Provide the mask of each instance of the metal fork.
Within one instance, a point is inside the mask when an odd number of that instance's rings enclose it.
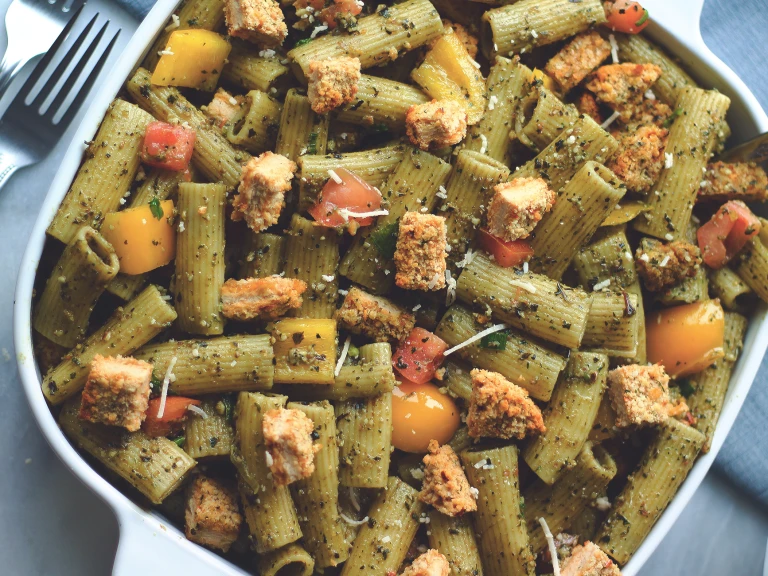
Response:
[[[57,37],[66,35],[84,4],[84,0],[13,0],[6,13],[5,22],[8,42],[5,54],[0,65],[0,98],[14,78],[27,62],[38,55],[48,52]]]
[[[107,21],[77,61],[77,52],[85,41],[97,18],[97,13],[80,34],[37,95],[30,103],[26,103],[54,55],[55,50],[47,53],[34,70],[6,112],[0,125],[0,189],[16,170],[41,161],[51,150],[64,133],[84,101],[107,59],[120,33],[120,28],[115,33],[69,104],[64,105],[105,34],[109,25]],[[44,112],[40,111],[42,106],[53,93],[55,86],[63,80],[62,86]],[[59,122],[54,121],[59,113],[64,113]],[[72,70],[67,75],[67,69],[74,63]]]

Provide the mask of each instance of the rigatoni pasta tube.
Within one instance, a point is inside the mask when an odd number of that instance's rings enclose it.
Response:
[[[450,394],[469,403],[472,393],[472,382],[470,373],[473,367],[453,359],[448,359],[442,366],[445,370],[443,376],[442,383],[447,389]]]
[[[140,165],[140,152],[146,126],[155,119],[135,105],[117,98],[109,108],[93,141],[87,149],[84,162],[80,167],[69,190],[47,230],[48,234],[65,243],[70,242],[81,226],[88,225],[98,229],[105,214],[116,211],[120,205],[120,201],[130,189]]]
[[[286,65],[282,64],[280,56],[276,54],[271,57],[259,56],[258,48],[233,38],[231,51],[227,58],[227,62],[222,71],[221,77],[222,81],[238,86],[246,90],[259,90],[266,93],[280,93],[289,69]]]
[[[79,397],[74,397],[64,405],[58,419],[59,426],[75,445],[89,454],[110,470],[128,482],[154,504],[159,504],[181,484],[190,470],[196,465],[195,461],[172,441],[164,437],[149,437],[141,431],[129,433],[120,428],[91,423],[78,417],[80,402]]]
[[[253,154],[258,154],[274,148],[275,140],[282,109],[282,104],[272,98],[267,94],[259,90],[251,90],[246,95],[244,106],[238,108],[236,113],[231,122],[228,122],[225,128],[225,134],[228,140],[237,147],[246,149]]]
[[[572,466],[587,439],[598,411],[605,388],[609,365],[608,356],[590,352],[572,352],[567,365],[555,389],[544,415],[546,431],[529,443],[523,451],[523,458],[534,473],[547,484],[553,484],[568,467]]]
[[[516,61],[498,56],[494,62],[486,82],[488,106],[480,122],[471,127],[464,143],[464,149],[482,153],[506,165],[510,165],[513,159],[513,154],[508,135],[514,128],[513,118],[517,103],[523,96],[528,88],[528,80],[533,72],[526,66]]]
[[[184,434],[185,438],[183,447],[185,452],[195,459],[217,457],[229,457],[234,441],[234,433],[232,425],[225,411],[216,407],[222,402],[214,399],[205,399],[199,407],[206,413],[205,417],[195,414],[190,414],[185,426]]]
[[[750,287],[759,298],[765,302],[768,302],[768,247],[758,237],[749,241],[742,251],[736,258],[735,271],[745,284]]]
[[[708,276],[708,283],[714,297],[719,298],[723,306],[729,310],[741,309],[744,299],[754,292],[730,267],[723,267],[716,270],[710,270]]]
[[[315,471],[312,475],[291,484],[290,488],[300,521],[304,544],[311,553],[318,568],[336,566],[346,560],[349,555],[345,529],[339,514],[338,500],[339,482],[338,478],[339,454],[336,439],[336,429],[334,408],[328,401],[308,404],[292,402],[288,404],[287,408],[301,411],[312,420],[314,427],[314,436],[321,449],[314,456]]]
[[[638,468],[631,476],[620,494],[615,501],[612,509],[597,535],[595,542],[600,548],[621,565],[625,564],[644,540],[659,517],[674,496],[690,470],[705,440],[704,435],[697,430],[670,417],[664,425],[660,426],[651,444],[646,448]]]
[[[286,318],[275,323],[273,329],[273,343],[275,371],[275,382],[281,384],[306,384],[330,386],[334,383],[338,336],[336,319]]]
[[[309,318],[331,318],[336,308],[338,282],[336,270],[339,262],[339,236],[332,230],[316,226],[310,221],[294,213],[291,222],[291,227],[286,236],[285,257],[285,276],[302,280],[307,283],[307,289],[304,293],[302,307],[297,311],[298,316]]]
[[[179,327],[190,334],[214,335],[223,334],[224,321],[221,312],[221,288],[224,282],[225,264],[225,234],[226,186],[222,184],[205,184],[183,183],[179,185],[177,207],[179,214],[175,264],[175,284],[174,288]]]
[[[326,153],[328,137],[329,121],[329,115],[318,115],[313,112],[308,98],[300,93],[295,89],[291,89],[287,93],[283,104],[277,136],[275,152],[295,161],[303,154],[322,155]]]
[[[483,53],[490,58],[498,54],[505,56],[529,52],[538,46],[554,43],[606,22],[605,12],[602,3],[598,0],[582,0],[578,2],[571,0],[524,0],[488,11],[483,14],[480,40]]]
[[[331,59],[346,56],[354,56],[359,58],[363,69],[383,64],[396,59],[400,52],[416,49],[443,33],[444,28],[439,13],[428,0],[407,0],[359,19],[353,33],[339,35],[324,35],[303,46],[294,48],[288,53],[288,57],[300,68],[304,76],[309,76],[309,65],[311,61]]]
[[[611,157],[618,147],[617,141],[607,132],[603,129],[589,116],[584,115],[567,128],[534,158],[519,168],[512,174],[511,178],[530,177],[541,177],[545,179],[551,189],[557,192],[573,177],[582,165],[591,160],[603,164]]]
[[[569,288],[544,276],[533,273],[521,273],[511,268],[503,268],[494,263],[483,253],[479,253],[463,270],[457,282],[457,297],[462,301],[473,306],[489,307],[494,316],[514,327],[547,341],[574,349],[579,347],[586,328],[591,302],[590,295],[579,289]]]
[[[617,473],[617,466],[610,454],[600,446],[593,446],[591,442],[587,442],[577,456],[573,467],[564,472],[560,479],[552,486],[540,480],[534,481],[523,493],[525,504],[525,514],[529,538],[533,552],[537,554],[545,548],[547,544],[543,531],[538,519],[543,517],[552,533],[557,534],[568,531],[572,522],[580,516],[604,491],[607,485]]]
[[[639,333],[638,297],[636,294],[602,291],[593,294],[591,307],[586,329],[582,343],[582,347],[590,351],[605,354],[610,357],[629,358],[634,358],[637,352]]]
[[[36,308],[33,325],[35,330],[50,340],[66,348],[73,348],[80,338],[85,335],[93,307],[107,285],[118,274],[119,262],[113,247],[95,230],[89,226],[84,226],[79,229],[62,254],[48,279]]]
[[[474,451],[463,451],[460,457],[470,485],[478,489],[477,512],[475,516],[475,528],[481,536],[479,543],[484,576],[534,576],[534,557],[530,549],[525,520],[521,510],[521,502],[519,485],[518,450],[516,446],[511,445],[506,447]]]
[[[382,488],[386,486],[390,457],[392,429],[392,393],[388,392],[372,398],[351,400],[338,402],[335,407],[340,450],[340,460],[339,475],[340,483],[344,486],[366,488]]]
[[[350,280],[366,287],[377,294],[387,292],[394,284],[394,264],[392,259],[397,233],[399,219],[408,211],[430,212],[435,204],[440,187],[444,184],[451,169],[450,165],[435,156],[412,147],[405,147],[402,159],[382,186],[382,195],[389,213],[385,216],[379,217],[376,223],[366,229],[359,232],[340,264],[339,272]],[[391,252],[385,251],[387,239],[392,246]]]
[[[259,576],[311,576],[314,571],[315,562],[311,554],[298,544],[293,543],[279,549],[260,556],[257,563],[258,569]]]
[[[268,410],[284,407],[287,399],[283,396],[268,396],[258,393],[240,392],[235,413],[235,442],[231,454],[231,459],[240,476],[240,492],[243,500],[244,514],[248,524],[252,541],[258,554],[278,549],[299,539],[302,535],[294,505],[287,486],[277,486],[273,481],[266,459],[266,450],[263,429],[263,416]]]
[[[709,284],[706,271],[704,266],[700,266],[695,272],[693,276],[684,279],[668,289],[656,294],[656,300],[666,306],[672,306],[682,304],[688,304],[709,299]]]
[[[724,118],[730,104],[730,99],[716,90],[709,91],[688,86],[680,90],[676,106],[682,113],[672,124],[665,153],[667,159],[652,193],[648,198],[650,209],[634,221],[634,228],[643,233],[662,239],[684,239],[705,168],[712,154],[717,140],[718,126]]]
[[[208,117],[187,100],[176,88],[156,86],[151,84],[149,71],[140,67],[126,84],[127,91],[140,106],[162,121],[177,124],[187,123],[196,133],[196,137],[192,159],[203,175],[213,182],[223,181],[230,190],[239,186],[242,165],[250,158],[247,152],[236,150],[220,131],[210,124]]]
[[[410,107],[428,102],[430,98],[415,86],[375,76],[362,75],[358,83],[358,91],[353,101],[338,108],[336,113],[338,121],[359,125],[370,124],[383,127],[394,133],[402,133],[405,129],[405,118]]]
[[[580,116],[578,110],[571,104],[566,104],[552,92],[541,85],[536,85],[518,103],[515,114],[514,135],[525,145],[537,153],[542,150],[567,128],[573,125]]]
[[[476,367],[501,373],[505,378],[527,390],[532,397],[545,401],[549,400],[560,372],[565,368],[566,361],[563,356],[544,347],[519,333],[509,329],[506,334],[507,342],[504,350],[482,347],[481,342],[475,342],[459,349],[455,354]],[[445,341],[449,346],[456,346],[477,335],[484,327],[477,325],[474,316],[470,310],[460,305],[454,305],[446,312],[435,330],[435,334]]]
[[[437,550],[447,558],[452,576],[478,576],[482,574],[482,564],[471,518],[467,515],[455,517],[450,517],[432,509],[429,513],[430,522],[427,534],[430,547]]]
[[[696,428],[704,434],[706,438],[702,451],[705,453],[709,451],[717,422],[724,403],[732,372],[741,350],[748,322],[744,316],[731,312],[726,312],[724,323],[724,346],[725,356],[699,373],[692,375],[688,380],[694,391],[686,400],[692,413],[696,418]]]
[[[254,278],[262,278],[278,274],[284,269],[284,256],[286,241],[286,237],[268,233],[254,233],[248,230],[243,243],[243,254],[238,273],[239,279]]]
[[[369,520],[361,525],[349,557],[341,572],[341,576],[363,576],[374,574],[396,573],[405,559],[408,550],[420,524],[419,518],[423,515],[426,507],[418,498],[418,491],[396,477],[389,477],[385,483],[386,487],[371,507],[369,513]]]
[[[274,375],[273,352],[270,335],[252,335],[227,336],[210,339],[186,340],[176,340],[155,344],[149,344],[136,351],[134,357],[153,363],[155,373],[159,376],[166,372],[172,360],[176,358],[174,369],[175,380],[171,382],[169,388],[173,393],[186,396],[196,396],[205,394],[247,391],[265,391],[272,387]]]
[[[626,193],[626,188],[613,172],[599,163],[588,161],[576,172],[572,178],[561,190],[553,209],[543,217],[532,233],[531,245],[535,255],[531,263],[532,269],[557,280],[561,278],[578,250],[594,233]]]
[[[77,393],[84,385],[90,370],[90,363],[96,354],[108,356],[128,355],[153,338],[172,323],[177,317],[176,311],[171,307],[156,286],[150,285],[135,298],[115,311],[110,319],[99,329],[89,336],[81,346],[76,348],[66,355],[59,365],[45,375],[42,386],[44,395],[51,404],[56,405]]]

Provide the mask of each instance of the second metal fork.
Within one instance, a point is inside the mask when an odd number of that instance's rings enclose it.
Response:
[[[109,24],[108,20],[78,59],[78,51],[85,42],[97,18],[98,13],[82,31],[33,100],[27,104],[36,84],[41,80],[46,69],[52,61],[56,51],[50,50],[38,64],[4,115],[0,128],[0,187],[2,187],[16,170],[41,161],[52,149],[64,133],[84,101],[105,63],[121,31],[115,33],[76,93],[74,88],[105,35]],[[43,105],[52,95],[53,99],[45,111],[41,112]],[[62,87],[53,95],[56,85],[63,81]],[[55,120],[61,114],[61,120]]]

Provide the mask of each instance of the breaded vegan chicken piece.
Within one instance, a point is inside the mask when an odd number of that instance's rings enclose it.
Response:
[[[698,247],[685,241],[675,241],[665,244],[657,240],[645,238],[641,242],[636,253],[636,265],[638,273],[642,278],[646,289],[652,292],[659,292],[670,288],[687,278],[694,277],[702,262],[701,253]]]
[[[428,454],[424,456],[423,461],[425,465],[425,475],[419,497],[421,501],[432,506],[440,512],[452,517],[462,515],[467,512],[477,511],[477,505],[471,491],[469,483],[459,461],[458,457],[449,445],[440,446],[436,440],[430,440],[428,447]]]
[[[610,559],[599,547],[590,541],[586,541],[583,545],[576,546],[570,556],[563,561],[560,571],[561,576],[622,576],[617,564]]]
[[[499,373],[474,368],[471,372],[472,391],[467,422],[469,434],[472,438],[489,437],[508,439],[522,439],[529,434],[545,433],[546,429],[541,411],[530,398],[526,390],[508,381]]]
[[[611,44],[596,31],[590,31],[578,35],[549,60],[545,67],[545,72],[556,81],[563,93],[567,92],[580,83],[605,60],[611,53]]]
[[[238,114],[245,101],[245,97],[241,95],[234,96],[222,88],[219,88],[215,94],[210,104],[203,108],[204,112],[217,128],[222,128],[232,122],[233,118]]]
[[[745,163],[729,163],[718,161],[708,165],[697,199],[699,201],[725,202],[729,200],[740,200],[744,202],[765,202],[768,198],[768,177],[764,169],[753,162]]]
[[[512,241],[528,237],[538,223],[546,213],[550,211],[555,202],[556,195],[542,178],[516,178],[510,181],[499,184],[494,187],[494,194],[488,209],[488,232],[507,241]]]
[[[187,491],[187,506],[185,512],[185,534],[188,539],[204,546],[217,549],[226,553],[238,537],[242,519],[239,509],[237,494],[233,489],[211,478],[201,475],[195,478],[190,484]]]
[[[255,232],[259,232],[277,223],[281,212],[285,204],[285,193],[290,190],[293,177],[297,167],[295,163],[284,156],[267,151],[255,158],[251,158],[243,168],[238,192],[233,199],[233,206],[235,210],[232,214],[232,220],[245,219],[249,227]]]
[[[629,191],[645,194],[649,192],[658,179],[665,162],[664,152],[666,147],[668,130],[650,124],[627,134],[621,139],[618,150],[606,166],[614,172],[624,183]]]
[[[632,118],[634,107],[643,101],[644,95],[658,79],[661,74],[661,69],[653,64],[621,63],[623,64],[611,64],[599,67],[585,86],[595,94],[598,100],[608,105],[620,114],[620,118],[626,123]]]
[[[228,32],[231,36],[242,38],[266,46],[279,46],[284,41],[288,31],[284,19],[284,15],[278,3],[274,0],[226,0],[224,6],[225,18]]]
[[[450,566],[445,556],[434,549],[430,549],[415,559],[410,566],[406,567],[400,576],[449,576],[450,572]]]
[[[323,447],[318,444],[314,444],[312,436],[314,425],[311,419],[299,410],[281,408],[270,410],[263,415],[263,429],[265,445],[267,452],[267,463],[273,475],[273,479],[276,485],[281,486],[288,485],[298,480],[311,476],[315,470],[314,455]]]
[[[394,281],[398,287],[413,290],[439,290],[445,287],[447,233],[445,217],[409,211],[401,218],[394,257],[397,273]]]
[[[613,407],[617,414],[616,426],[620,428],[636,425],[652,425],[664,422],[668,416],[670,400],[668,383],[669,377],[661,365],[642,366],[636,364],[623,366],[610,371],[608,375],[608,392]]]
[[[406,132],[409,139],[414,145],[424,150],[443,148],[457,144],[466,137],[468,112],[458,102],[451,100],[433,100],[426,103],[411,106],[406,115]]]
[[[324,114],[354,100],[358,90],[358,83],[361,77],[361,64],[359,59],[355,57],[340,57],[326,60],[314,60],[309,63],[308,88],[307,94],[313,111],[318,114]]]
[[[385,297],[372,295],[356,287],[351,287],[335,316],[341,328],[357,334],[362,334],[378,342],[398,343],[407,337],[415,325],[416,320],[414,315],[392,301]]]
[[[307,290],[307,284],[302,280],[273,275],[265,278],[249,278],[241,280],[229,279],[224,283],[221,290],[222,306],[222,313],[226,318],[234,320],[247,321],[259,318],[263,320],[274,320],[284,315],[290,310],[301,307],[303,302],[302,295]]]

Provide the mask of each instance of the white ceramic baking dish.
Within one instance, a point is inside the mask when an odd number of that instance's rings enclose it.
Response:
[[[134,35],[106,81],[99,88],[99,92],[74,137],[44,201],[23,259],[16,291],[14,333],[20,374],[31,409],[44,435],[62,461],[90,488],[114,510],[120,526],[120,540],[112,573],[119,576],[186,574],[245,574],[241,569],[187,540],[181,532],[166,523],[160,514],[140,508],[95,471],[80,456],[57,426],[41,391],[41,378],[33,356],[30,316],[33,284],[37,266],[45,241],[45,232],[69,186],[82,159],[83,143],[93,137],[109,104],[159,32],[164,26],[179,0],[159,0]],[[738,143],[768,130],[768,118],[744,83],[705,46],[699,30],[699,22],[704,0],[642,0],[652,15],[653,23],[646,31],[658,42],[682,60],[701,85],[715,87],[733,99],[728,118],[733,131],[733,140]],[[768,344],[768,310],[762,305],[751,320],[743,352],[736,367],[710,452],[699,459],[678,493],[643,544],[622,572],[627,576],[635,576],[669,530],[704,478],[730,429],[750,388]]]

